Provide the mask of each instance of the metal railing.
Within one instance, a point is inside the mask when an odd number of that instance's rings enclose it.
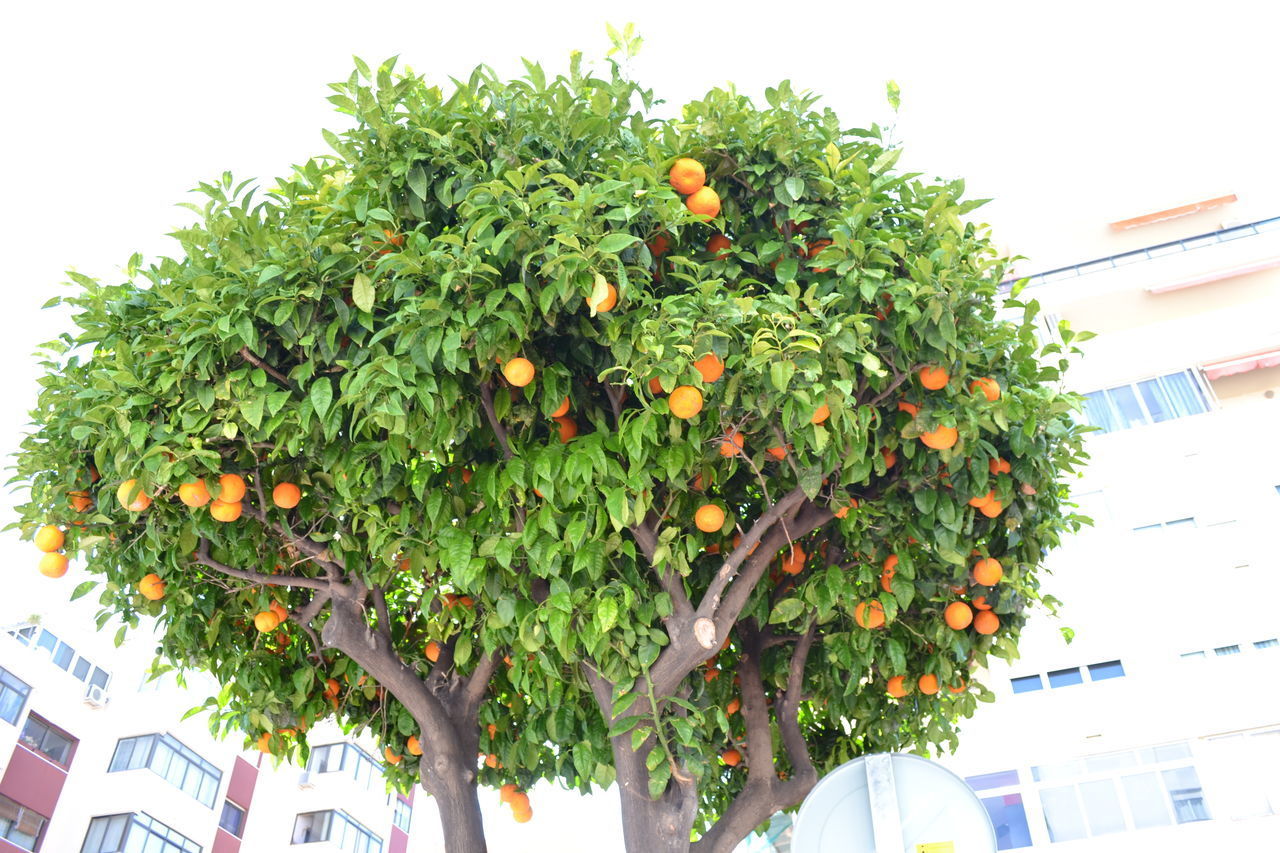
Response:
[[[1027,276],[1016,276],[1002,281],[998,289],[1002,292],[1009,292],[1015,283],[1025,277],[1028,281],[1026,288],[1038,286],[1120,267],[1136,262],[1147,261],[1172,254],[1189,251],[1271,231],[1280,231],[1280,216],[1253,222],[1096,259]]]

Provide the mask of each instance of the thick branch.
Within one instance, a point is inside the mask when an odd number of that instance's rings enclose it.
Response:
[[[789,665],[786,691],[777,704],[776,713],[781,739],[794,772],[793,782],[806,782],[810,788],[816,782],[817,775],[809,753],[807,743],[799,727],[798,710],[803,697],[803,676],[809,654],[816,638],[817,626],[815,617],[810,623],[794,648]]]
[[[464,717],[469,718],[477,712],[494,673],[501,655],[496,651],[488,655],[481,657],[472,673],[466,679],[463,691]]]
[[[272,584],[285,586],[306,588],[328,592],[330,585],[330,581],[289,575],[274,575],[234,568],[218,561],[210,556],[208,539],[200,538],[196,554],[196,562],[227,576],[260,584]]]
[[[492,387],[490,382],[487,380],[480,385],[482,405],[489,423],[503,452],[504,458],[511,459],[514,455],[509,444],[507,431],[496,415],[493,403]]]
[[[388,644],[392,644],[391,631],[391,620],[386,601],[385,592],[381,586],[372,585],[371,592],[378,621],[378,629]]]
[[[761,778],[764,782],[771,782],[774,777],[774,761],[772,732],[762,678],[761,657],[764,647],[761,635],[753,619],[746,619],[738,625],[738,635],[742,644],[742,650],[737,669],[742,694],[741,709],[745,724],[749,779]]]
[[[336,581],[342,578],[345,568],[342,563],[333,559],[327,547],[306,537],[295,534],[281,525],[268,519],[265,509],[244,503],[242,513],[258,521],[327,571],[331,580]]]
[[[294,385],[287,376],[255,354],[246,346],[239,351],[239,355],[246,361],[253,365],[262,369],[273,379],[283,387],[290,390],[296,390]]]
[[[652,566],[658,543],[657,530],[659,519],[657,513],[650,509],[645,519],[629,528],[642,553],[650,564],[662,588],[671,597],[673,604],[673,618],[684,621],[694,613],[680,574],[669,564],[665,569]]]

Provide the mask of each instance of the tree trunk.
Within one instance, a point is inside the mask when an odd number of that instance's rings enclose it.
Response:
[[[620,798],[625,849],[630,853],[689,853],[691,842],[690,838],[698,803],[697,789],[695,781],[681,782],[674,778],[670,779],[664,793],[656,800],[649,796],[648,785],[649,776],[645,763],[649,750],[656,748],[650,743],[637,751],[631,749],[629,733],[612,739]]]
[[[472,780],[469,784],[463,781],[462,774],[452,773],[429,785],[424,779],[424,785],[434,798],[438,806],[444,839],[446,853],[483,853],[487,850],[476,784]]]

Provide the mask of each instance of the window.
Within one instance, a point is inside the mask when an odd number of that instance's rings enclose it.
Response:
[[[1192,652],[1183,653],[1179,656],[1183,659],[1204,659],[1207,654],[1203,651],[1194,651]]]
[[[1227,646],[1213,648],[1216,656],[1227,656],[1240,654],[1240,645],[1229,645]]]
[[[1158,423],[1209,411],[1209,400],[1196,373],[1190,369],[1133,383],[1129,383],[1085,394],[1085,415],[1089,424],[1099,428],[1100,432],[1113,432],[1147,424]]]
[[[313,773],[346,772],[350,773],[358,784],[363,784],[367,790],[372,787],[373,783],[381,778],[381,764],[366,752],[353,744],[347,743],[336,743],[320,746],[312,750],[308,764],[308,770]]]
[[[1053,688],[1058,688],[1075,685],[1083,683],[1083,677],[1079,668],[1071,668],[1048,672],[1049,685]]]
[[[1008,850],[1031,846],[1030,832],[1021,793],[1014,793],[1001,796],[988,797],[980,799],[989,815],[996,832],[997,850]]]
[[[1044,686],[1040,674],[1021,677],[1011,679],[1011,683],[1015,694],[1036,691],[1044,689]]]
[[[49,630],[33,625],[27,625],[11,629],[7,632],[23,644],[48,653],[52,663],[82,682],[88,681],[105,691],[110,675],[89,660],[77,654],[76,650],[61,640]]]
[[[1253,645],[1257,650],[1280,647],[1280,639],[1274,638],[1270,638],[1268,639],[1254,642]]]
[[[1218,769],[1214,782],[1215,802],[1229,810],[1228,817],[1237,820],[1280,814],[1280,729],[1274,728],[1269,730],[1233,734],[1213,738],[1209,741]]]
[[[55,728],[34,714],[29,715],[20,737],[23,745],[65,768],[69,765],[76,741],[69,735]]]
[[[120,739],[109,767],[109,772],[148,768],[176,787],[191,795],[204,805],[212,808],[220,785],[221,771],[167,733]]]
[[[1194,517],[1186,517],[1162,522],[1158,522],[1133,528],[1134,532],[1148,532],[1161,529],[1178,528],[1193,528],[1197,527]]]
[[[241,836],[246,813],[245,809],[226,799],[219,822],[220,828],[237,837]]]
[[[1124,677],[1125,673],[1121,661],[1116,660],[1089,665],[1088,668],[1091,680],[1098,681],[1116,678]]]
[[[33,625],[26,625],[11,629],[7,632],[21,643],[29,646],[39,630],[37,626]]]
[[[983,774],[975,776],[965,777],[965,782],[975,791],[981,791],[1013,785],[1018,785],[1019,777],[1017,770],[1008,770],[994,773]]]
[[[25,701],[30,692],[30,686],[14,676],[5,669],[0,668],[0,718],[15,726],[25,706]]]
[[[326,841],[333,842],[336,849],[353,853],[382,853],[382,839],[340,810],[331,810],[299,814],[296,818],[292,841],[295,845]]]
[[[135,853],[202,853],[202,846],[146,814],[121,814],[109,816],[94,817],[91,822],[80,853],[118,853],[125,851]]]
[[[395,804],[395,809],[393,817],[393,824],[407,834],[410,830],[412,811],[412,807],[410,803],[397,796]]]
[[[30,810],[5,796],[0,795],[0,838],[26,850],[35,851],[40,841],[47,818]]]

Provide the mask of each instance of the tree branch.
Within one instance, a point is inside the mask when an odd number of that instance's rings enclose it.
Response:
[[[489,655],[481,657],[472,673],[466,679],[463,693],[464,715],[468,718],[477,712],[501,657],[496,650]]]
[[[494,408],[491,382],[486,379],[480,386],[482,405],[489,423],[499,443],[505,459],[512,459],[514,455],[509,444],[507,431],[498,419]]]
[[[673,619],[686,620],[693,615],[693,608],[684,586],[683,580],[677,571],[671,566],[661,569],[653,565],[653,559],[656,552],[658,541],[656,531],[659,519],[655,511],[651,510],[646,514],[645,519],[629,528],[641,551],[650,565],[662,588],[671,597],[673,604]]]
[[[391,629],[391,620],[386,601],[384,589],[379,585],[373,585],[370,590],[373,600],[378,621],[378,630],[390,645],[392,644]]]
[[[774,777],[774,764],[773,741],[768,708],[762,680],[761,658],[764,648],[761,636],[754,619],[744,619],[738,626],[738,635],[743,647],[737,668],[742,696],[741,709],[746,729],[746,740],[749,778],[761,778],[771,783]]]
[[[246,346],[240,349],[239,354],[243,359],[253,365],[262,369],[273,379],[283,387],[290,390],[296,390],[296,388],[287,376],[255,354]]]
[[[196,562],[227,576],[260,584],[272,584],[313,589],[326,592],[330,591],[330,582],[326,580],[287,575],[271,575],[258,572],[234,568],[218,561],[209,555],[209,541],[202,537],[199,542],[196,554]]]
[[[243,514],[258,521],[274,532],[282,539],[307,556],[329,573],[329,581],[336,582],[344,578],[345,568],[342,563],[333,559],[327,547],[304,536],[297,535],[278,524],[268,519],[264,508],[243,504]]]
[[[803,697],[803,676],[809,654],[816,638],[817,620],[813,618],[793,650],[789,665],[786,691],[777,703],[775,710],[782,742],[794,772],[791,782],[806,783],[805,792],[817,782],[817,774],[811,759],[806,741],[799,727],[798,710]]]
[[[907,372],[898,374],[895,370],[895,378],[891,384],[869,401],[865,403],[859,403],[860,406],[864,405],[866,406],[875,407],[885,399],[913,374],[927,365],[922,363],[909,368]]]

